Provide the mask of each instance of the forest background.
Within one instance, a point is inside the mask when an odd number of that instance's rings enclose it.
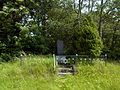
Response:
[[[118,60],[120,57],[120,0],[0,0],[0,61],[7,61],[11,60],[15,57],[19,57],[21,53],[32,54],[43,54],[43,55],[56,53],[56,44],[57,40],[63,40],[64,42],[64,48],[65,54],[72,54],[89,55],[94,57],[99,56],[102,54],[107,54],[110,59]]]

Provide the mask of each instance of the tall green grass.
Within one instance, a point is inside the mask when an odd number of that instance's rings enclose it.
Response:
[[[79,64],[77,68],[78,73],[75,75],[70,75],[60,76],[56,74],[55,73],[53,67],[53,59],[52,57],[38,56],[28,56],[30,57],[26,57],[23,62],[20,63],[20,61],[13,62],[7,63],[1,63],[0,66],[0,90],[120,90],[120,66],[119,64],[107,63],[106,67],[104,63],[103,61],[96,61],[94,65],[85,65]]]

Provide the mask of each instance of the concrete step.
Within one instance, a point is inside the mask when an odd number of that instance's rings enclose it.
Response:
[[[66,73],[67,72],[73,72],[72,68],[58,68],[58,72]]]
[[[73,74],[74,76],[76,69],[75,71],[75,67],[73,65],[69,66],[71,65],[67,66],[59,66],[57,67],[57,71],[58,75],[64,75]]]
[[[71,75],[74,74],[69,72],[65,73],[60,73],[62,72],[58,73],[58,75]]]
[[[72,70],[72,68],[58,68],[58,70]]]

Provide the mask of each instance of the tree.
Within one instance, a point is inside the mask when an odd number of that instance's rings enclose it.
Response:
[[[0,37],[0,56],[6,58],[6,56],[8,57],[6,61],[11,58],[8,56],[18,56],[15,54],[18,54],[22,50],[28,53],[28,52],[36,54],[42,54],[55,53],[56,47],[56,41],[59,39],[63,40],[65,45],[65,53],[68,54],[86,54],[92,56],[98,56],[102,53],[103,54],[107,53],[110,57],[114,57],[118,58],[119,56],[119,43],[120,45],[119,39],[120,35],[119,34],[119,27],[120,23],[119,16],[119,0],[106,0],[104,3],[104,0],[101,0],[101,3],[99,3],[99,0],[78,0],[78,3],[76,3],[76,0],[11,0],[0,0]],[[87,12],[83,10],[88,10],[88,12]],[[103,50],[102,51],[103,46],[105,46]]]
[[[83,19],[80,27],[81,27],[78,31],[77,33],[79,34],[77,35],[78,41],[76,45],[77,45],[77,49],[79,54],[86,54],[92,56],[99,56],[101,53],[101,49],[102,51],[103,45],[101,39],[99,36],[96,25],[95,26],[95,21],[94,23],[90,16],[85,16]]]
[[[120,19],[119,15],[119,11],[120,13],[119,8],[119,1],[117,0],[113,0],[115,1],[110,2],[112,1],[109,1],[106,12],[103,16],[104,20],[104,25],[103,29],[104,27],[104,32],[103,36],[104,40],[104,43],[106,47],[104,51],[106,53],[108,53],[110,58],[115,58],[115,59],[119,58],[120,55],[119,54],[120,51],[118,45],[119,47],[119,34],[120,36],[119,28],[120,24],[119,17]]]
[[[19,34],[21,30],[20,27],[21,26],[20,22],[26,11],[24,10],[26,10],[24,6],[20,4],[23,2],[21,1],[12,1],[8,0],[8,1],[3,2],[3,5],[0,12],[0,33],[1,35],[0,40],[1,40],[0,42],[2,46],[1,47],[0,56],[4,58],[5,61],[10,61],[8,60],[12,58],[10,57],[13,57],[17,55],[18,55],[18,54],[21,49],[21,47],[19,43]]]

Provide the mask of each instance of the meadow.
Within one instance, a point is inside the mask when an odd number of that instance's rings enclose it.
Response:
[[[105,65],[104,61],[95,61],[93,65],[89,65],[78,64],[77,67],[77,74],[75,75],[63,75],[65,76],[57,75],[55,72],[53,66],[53,57],[51,56],[30,56],[23,59],[25,60],[22,62],[21,63],[19,59],[15,59],[17,60],[13,62],[5,63],[1,62],[0,65],[0,90],[120,90],[120,64],[116,63],[109,63],[109,62]]]

